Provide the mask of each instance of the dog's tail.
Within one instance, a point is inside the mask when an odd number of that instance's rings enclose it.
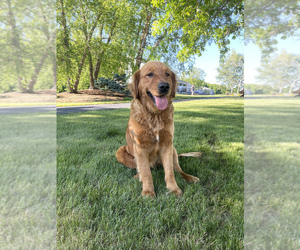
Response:
[[[201,152],[191,152],[187,153],[179,154],[178,156],[184,157],[188,157],[201,158],[202,154]]]

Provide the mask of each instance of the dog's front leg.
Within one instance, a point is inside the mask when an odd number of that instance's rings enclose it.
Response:
[[[178,196],[180,196],[182,193],[181,189],[179,188],[175,179],[174,169],[173,164],[173,146],[171,142],[170,142],[168,143],[167,143],[161,148],[160,153],[160,158],[161,158],[164,169],[165,174],[165,178],[167,189],[171,190],[169,191],[171,192]]]
[[[147,196],[154,197],[155,195],[154,187],[153,182],[150,166],[149,161],[149,155],[146,150],[136,145],[135,150],[135,157],[140,180],[141,181],[143,186],[142,189],[142,194],[143,196]]]

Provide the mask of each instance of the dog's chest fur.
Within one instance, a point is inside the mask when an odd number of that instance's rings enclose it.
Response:
[[[142,104],[137,100],[134,100],[132,103],[131,108],[133,116],[134,119],[141,125],[153,133],[155,137],[156,141],[159,141],[159,132],[164,129],[173,122],[173,111],[174,109],[172,105],[166,110],[161,112],[161,111],[156,113],[152,113],[146,110]]]
[[[147,150],[151,156],[158,155],[160,150],[160,144],[164,145],[166,138],[172,138],[174,130],[173,117],[173,112],[174,108],[171,104],[166,110],[155,113],[150,112],[137,100],[133,100],[131,107],[131,120],[129,128],[130,131],[135,130],[131,134],[133,140],[141,147]]]

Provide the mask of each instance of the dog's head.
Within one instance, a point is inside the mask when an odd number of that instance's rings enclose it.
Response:
[[[132,83],[130,87],[131,92],[133,97],[140,100],[142,104],[147,106],[148,110],[152,111],[159,110],[165,110],[170,104],[175,96],[176,90],[176,75],[164,64],[160,62],[153,62],[153,61],[145,64],[141,69],[134,73]]]

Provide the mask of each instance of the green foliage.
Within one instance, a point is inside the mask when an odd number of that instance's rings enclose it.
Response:
[[[113,78],[107,78],[101,77],[96,81],[95,82],[95,86],[101,90],[106,91],[104,92],[112,94],[117,93],[129,95],[130,93],[130,92],[127,87],[126,81],[127,79],[126,74],[120,75],[115,73]]]
[[[207,87],[215,91],[213,92],[216,94],[223,94],[223,95],[227,93],[228,91],[227,87],[224,85],[215,84],[205,83],[205,86],[203,87]]]
[[[243,88],[244,74],[244,55],[239,53],[236,53],[234,49],[231,54],[226,54],[228,55],[224,58],[226,59],[220,61],[220,66],[217,68],[218,74],[216,78],[220,83],[226,85],[231,91],[231,93],[233,93],[233,89],[237,87],[237,91],[241,90]]]
[[[126,52],[132,32],[128,31],[133,27],[132,21],[133,11],[131,7],[124,1],[117,1],[112,0],[108,1],[83,1],[74,3],[73,1],[58,1],[58,22],[59,26],[57,32],[57,46],[58,85],[59,89],[69,88],[67,90],[76,92],[81,78],[83,82],[92,82],[100,76],[107,77],[113,72],[124,72],[129,63],[130,57]],[[94,79],[89,79],[91,75]]]
[[[199,1],[173,0],[169,1],[159,0],[151,0],[154,6],[165,10],[159,18],[153,23],[153,34],[161,36],[166,32],[172,37],[177,40],[180,45],[180,50],[177,55],[177,58],[181,61],[187,61],[190,56],[197,55],[200,57],[206,46],[214,43],[218,45],[222,57],[228,50],[229,41],[230,35],[234,39],[243,33],[244,19],[244,14],[243,9],[244,5],[244,1],[239,0],[229,1],[222,0],[214,1],[205,0]]]
[[[273,89],[270,85],[266,85],[250,84],[245,84],[245,88],[251,90],[253,94],[271,94],[275,91]]]
[[[76,92],[79,87],[79,82],[83,82],[80,87],[84,87],[89,81],[92,88],[94,80],[100,77],[108,77],[116,72],[120,74],[126,73],[130,74],[138,69],[142,63],[151,60],[159,60],[170,66],[175,71],[181,72],[193,66],[195,54],[200,55],[206,45],[216,41],[222,51],[226,51],[228,44],[228,37],[233,34],[237,35],[242,32],[243,15],[240,1],[235,1],[225,4],[221,1],[212,6],[205,1],[204,7],[200,7],[193,3],[189,6],[191,19],[194,12],[198,13],[194,20],[176,19],[181,12],[180,8],[176,10],[174,18],[167,19],[176,1],[171,1],[166,5],[157,6],[157,3],[150,0],[140,1],[119,1],[115,0],[87,1],[74,2],[73,0],[59,0],[57,14],[58,20],[57,41],[58,89],[67,89],[72,92]],[[210,20],[209,25],[204,24]],[[205,14],[199,16],[200,12]],[[207,38],[205,34],[210,34]],[[207,15],[211,15],[208,19]]]
[[[247,14],[245,16],[246,27],[245,28],[245,36],[246,42],[252,41],[259,46],[262,51],[262,56],[267,57],[276,50],[276,45],[280,39],[285,39],[288,37],[294,36],[298,37],[298,32],[300,25],[299,21],[300,17],[299,8],[299,0],[280,0],[275,1],[263,0],[247,0],[245,3],[245,10]]]
[[[0,65],[1,69],[0,78],[0,92],[15,91],[31,92],[35,89],[49,88],[55,86],[54,68],[55,66],[55,3],[53,0],[44,0],[40,1],[34,0],[30,1],[10,0],[5,0],[0,10],[0,45],[1,49],[0,56]]]

